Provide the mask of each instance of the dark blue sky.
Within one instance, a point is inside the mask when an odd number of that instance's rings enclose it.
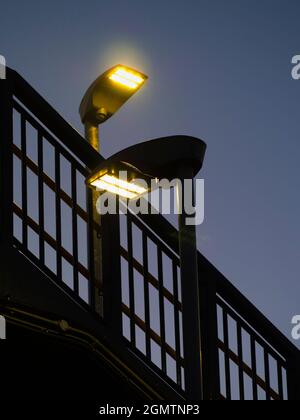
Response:
[[[300,53],[299,0],[154,0],[150,2],[131,0],[98,1],[92,0],[81,2],[64,0],[47,2],[29,0],[25,2],[12,0],[1,5],[0,54],[5,55],[9,65],[19,71],[73,126],[82,131],[78,113],[78,107],[83,93],[93,79],[109,67],[120,62],[140,69],[150,76],[148,84],[113,118],[101,128],[102,152],[105,157],[125,147],[140,141],[172,134],[188,134],[202,138],[209,144],[203,174],[206,181],[206,223],[199,228],[199,249],[282,330],[290,336],[290,317],[300,312],[300,246],[299,217],[300,213],[299,174],[300,149],[299,132],[300,83],[291,79],[291,57]]]

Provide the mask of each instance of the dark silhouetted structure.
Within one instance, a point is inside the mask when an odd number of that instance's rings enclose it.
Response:
[[[197,331],[192,320],[182,314],[194,295],[193,284],[188,278],[181,278],[178,231],[160,215],[138,216],[129,213],[125,216],[103,215],[101,227],[92,220],[92,197],[84,182],[89,171],[101,163],[102,157],[16,72],[8,69],[7,80],[0,80],[0,203],[1,274],[0,281],[0,313],[7,318],[7,340],[0,342],[1,372],[1,396],[7,398],[40,398],[113,399],[117,388],[119,399],[135,401],[165,400],[184,402],[198,394],[191,369],[184,369],[187,365],[196,367],[201,359],[204,399],[300,400],[300,355],[298,350],[211,264],[198,252],[198,260],[201,319],[200,329],[202,353],[201,357],[184,337]],[[95,310],[93,246],[94,230],[102,237],[103,283],[103,317]]]

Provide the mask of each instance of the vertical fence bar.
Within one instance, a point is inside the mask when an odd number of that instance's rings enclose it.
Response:
[[[201,316],[201,321],[200,325],[201,329],[202,355],[203,387],[203,396],[204,400],[215,400],[220,398],[220,379],[219,362],[218,339],[217,305],[216,298],[216,284],[213,278],[210,278],[203,268],[199,260],[198,264],[200,273],[199,276],[199,285]]]
[[[28,239],[27,216],[27,209],[28,205],[27,200],[28,200],[27,187],[27,170],[26,159],[27,155],[26,134],[26,122],[25,118],[23,114],[21,114],[21,140],[22,162],[22,170],[21,168],[22,178],[21,182],[22,184],[22,210],[23,216],[22,220],[23,224],[23,245],[26,250],[28,247]]]
[[[226,311],[224,307],[223,309],[223,324],[224,340],[224,344],[225,350],[224,348],[225,366],[225,371],[226,391],[226,398],[231,401],[231,373],[230,368],[229,347],[229,342],[228,321],[228,316]]]
[[[143,248],[143,256],[144,284],[144,299],[145,313],[146,345],[146,355],[151,361],[151,350],[150,327],[150,313],[149,292],[148,269],[148,255],[147,236],[144,230],[143,230],[142,234]]]
[[[298,354],[297,355],[295,354],[296,355],[291,355],[287,362],[287,378],[288,396],[288,400],[296,401],[300,401],[300,358]]]
[[[282,367],[279,361],[277,361],[277,368],[278,386],[278,391],[280,399],[280,400],[284,400],[283,383]]]
[[[270,372],[269,357],[268,353],[266,349],[264,349],[264,362],[265,374],[266,392],[266,400],[269,401],[271,400],[270,385]]]
[[[13,211],[12,207],[13,203],[13,156],[12,152],[13,138],[13,112],[12,81],[8,79],[4,80],[0,80],[0,166],[0,203],[1,201],[0,210],[0,232],[1,258],[3,262],[1,265],[2,268],[8,264],[7,257],[7,252],[12,244],[13,234]]]
[[[162,345],[161,346],[162,371],[165,373],[167,372],[166,349],[166,339],[165,326],[166,328],[165,319],[164,297],[163,290],[163,270],[162,253],[161,249],[157,246],[157,251],[158,271],[159,293],[159,302],[160,324],[160,333]]]
[[[177,199],[179,214],[179,246],[182,294],[183,338],[184,344],[185,366],[185,386],[188,399],[192,401],[199,401],[203,399],[203,383],[201,357],[201,339],[200,316],[200,301],[198,275],[197,244],[196,243],[196,226],[187,223],[187,215],[185,209],[186,196],[185,185],[185,180],[189,180],[193,179],[192,168],[182,166],[179,171],[180,173],[181,187],[178,183],[177,190]]]
[[[134,279],[133,256],[133,250],[132,227],[132,222],[130,217],[128,214],[127,219],[127,227],[128,249],[128,267],[129,289],[129,294],[130,316],[130,324],[131,342],[134,347],[136,346],[136,342],[135,319],[135,307],[134,284]]]
[[[180,388],[182,387],[181,362],[180,364],[181,358],[181,353],[180,330],[180,323],[178,303],[179,303],[178,282],[178,274],[176,261],[173,259],[172,269],[173,279],[174,301],[174,316],[175,338],[176,361],[176,373],[177,383]]]
[[[237,325],[237,343],[238,349],[239,367],[238,365],[239,373],[239,382],[240,400],[244,402],[245,396],[244,378],[243,367],[242,369],[243,363],[243,353],[242,334],[242,330],[241,326],[238,322]]]
[[[252,373],[253,377],[252,378],[252,384],[253,396],[253,400],[256,401],[258,400],[258,395],[257,376],[257,371],[256,352],[256,346],[254,338],[251,335],[250,341],[251,339],[251,357]]]
[[[101,216],[102,242],[101,248],[102,248],[103,297],[104,301],[104,323],[110,328],[116,339],[121,340],[122,336],[122,298],[121,275],[120,237],[119,199],[116,197],[116,214],[107,214]],[[135,338],[134,307],[134,294],[132,298],[133,300],[133,309],[131,309],[131,328],[134,329],[134,340]],[[131,239],[131,263],[132,261],[132,237]],[[132,269],[131,280],[133,284],[133,271]]]
[[[99,292],[99,289],[96,284],[95,279],[95,274],[94,251],[94,231],[93,208],[93,193],[91,189],[87,188],[86,192],[88,220],[88,236],[87,240],[88,248],[88,257],[89,279],[90,283],[89,294],[90,304],[94,311],[101,315],[102,315],[103,308],[97,307],[96,296]],[[99,295],[98,298],[99,301]]]
[[[79,292],[78,266],[78,231],[77,214],[76,210],[77,200],[77,184],[76,169],[72,163],[71,172],[71,178],[72,200],[73,204],[72,211],[72,221],[73,247],[74,269],[74,290],[77,296]]]
[[[38,133],[38,188],[39,210],[39,223],[40,227],[39,244],[39,257],[42,264],[46,263],[45,262],[45,249],[44,245],[45,243],[44,239],[45,235],[44,226],[44,193],[43,170],[44,165],[43,152],[43,137],[40,131]]]
[[[104,316],[103,287],[103,269],[102,246],[102,240],[101,236],[102,222],[101,216],[98,214],[97,207],[97,201],[100,196],[100,192],[92,190],[91,194],[91,198],[92,222],[93,230],[92,228],[93,242],[93,247],[89,249],[93,253],[92,260],[94,265],[93,270],[94,292],[95,304],[96,312],[102,317]]]
[[[56,201],[56,242],[57,244],[56,253],[57,277],[60,282],[62,279],[62,269],[61,248],[62,227],[61,220],[61,209],[60,190],[60,186],[61,182],[60,181],[61,177],[60,170],[60,157],[59,150],[55,147],[55,175],[56,197],[55,195]]]

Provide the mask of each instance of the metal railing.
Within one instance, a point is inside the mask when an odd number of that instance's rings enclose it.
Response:
[[[220,391],[223,398],[230,399],[251,399],[282,400],[287,399],[287,367],[285,358],[279,353],[271,347],[270,343],[259,336],[257,332],[246,323],[233,309],[228,306],[225,301],[218,296],[217,300],[219,315],[218,325],[219,327],[218,346],[220,353],[219,361],[222,381]]]
[[[99,162],[100,156],[93,152],[87,144],[83,143],[80,135],[74,130],[16,73],[8,70],[8,80],[2,81],[3,87],[1,93],[4,106],[3,114],[7,113],[6,141],[2,148],[2,155],[5,159],[4,164],[6,168],[5,178],[8,186],[6,196],[6,206],[7,210],[4,223],[8,231],[7,236],[8,241],[34,263],[47,275],[81,300],[94,309],[94,290],[91,266],[93,266],[92,254],[89,250],[93,245],[89,240],[91,230],[100,228],[91,221],[91,193],[86,189],[85,178],[88,172],[87,164]],[[6,93],[6,104],[4,99]]]
[[[88,231],[89,216],[87,209],[87,195],[84,182],[87,171],[83,165],[62,145],[18,102],[14,99],[13,104],[14,111],[13,140],[13,211],[14,243],[27,257],[36,261],[41,269],[57,281],[65,283],[78,296],[89,304],[93,302],[93,289],[88,266]]]
[[[136,216],[129,211],[124,215],[106,215],[102,217],[101,228],[92,220],[92,197],[85,185],[85,175],[103,159],[15,72],[9,70],[7,81],[1,81],[0,100],[1,173],[0,194],[5,205],[0,207],[1,248],[14,247],[88,310],[95,311],[95,296],[93,250],[94,229],[102,236],[103,268],[104,322],[120,340],[120,344],[155,372],[158,378],[184,398],[189,399],[185,385],[190,380],[185,369],[185,360],[200,358],[184,341],[184,330],[194,334],[193,324],[184,323],[183,310],[189,303],[182,290],[191,287],[188,279],[181,279],[178,237],[178,231],[160,215]],[[271,400],[300,399],[300,364],[299,351],[241,294],[199,252],[198,257],[199,273],[203,391],[204,399]]]
[[[201,303],[201,330],[204,388],[204,399],[251,400],[276,400],[299,399],[299,350],[282,334],[212,265],[198,252],[199,280]],[[194,357],[191,349],[186,349],[183,340],[182,309],[181,287],[189,287],[188,283],[180,279],[177,232],[166,220],[156,216],[145,216],[139,218],[129,213],[121,224],[121,245],[120,252],[122,268],[122,298],[123,332],[131,347],[153,364],[157,365],[163,377],[173,380],[183,392],[185,377],[184,373],[185,357]],[[140,303],[135,305],[137,295]],[[193,328],[190,324],[190,332],[193,333]],[[149,265],[149,253],[152,257]],[[136,250],[132,249],[135,242]]]
[[[179,256],[158,236],[140,219],[128,212],[127,216],[121,217],[121,233],[121,261],[123,329],[123,333],[133,348],[137,348],[151,363],[160,369],[162,375],[171,379],[177,384],[180,389],[184,389],[184,376],[182,306],[180,268]]]

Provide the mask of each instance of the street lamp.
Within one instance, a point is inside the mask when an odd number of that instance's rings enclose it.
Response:
[[[185,203],[185,195],[184,180],[193,179],[202,168],[206,149],[206,145],[203,141],[193,137],[185,136],[174,136],[152,140],[135,145],[121,151],[102,163],[86,180],[87,185],[93,189],[98,188],[103,191],[108,191],[120,196],[131,198],[136,198],[141,194],[150,191],[150,187],[139,190],[137,179],[147,180],[152,179],[160,180],[165,179],[169,180],[178,179],[182,182],[182,188],[177,188],[179,224],[179,247],[181,278],[182,282],[189,283],[188,287],[182,287],[183,321],[183,337],[185,345],[193,351],[194,355],[185,355],[186,390],[191,399],[196,400],[202,397],[203,390],[201,356],[200,309],[200,301],[198,275],[196,229],[195,225],[187,223],[187,218],[191,216],[186,214]],[[117,175],[129,168],[129,174],[126,181]]]
[[[98,126],[106,121],[120,109],[128,99],[142,87],[149,77],[138,71],[123,65],[117,65],[105,72],[92,83],[84,95],[80,105],[79,111],[82,122],[85,128],[85,138],[96,151],[100,153],[99,130]],[[94,264],[95,290],[95,304],[96,310],[99,314],[103,315],[103,299],[102,292],[103,288],[102,279],[102,265],[101,261],[102,247],[101,236],[100,232],[93,229],[93,243],[90,253],[93,257]],[[91,200],[93,219],[95,226],[101,226],[101,218],[96,209],[96,205],[99,195],[99,191],[93,191]]]
[[[123,65],[117,65],[105,72],[93,82],[86,92],[81,102],[79,110],[81,120],[85,127],[85,135],[90,144],[99,152],[98,126],[106,121],[118,111],[130,97],[132,97],[144,84],[148,78],[145,74]]]
[[[184,172],[188,171],[190,179],[194,178],[201,168],[203,163],[206,146],[202,140],[188,136],[170,136],[144,142],[134,145],[119,152],[102,162],[99,167],[93,170],[86,180],[87,185],[91,187],[112,192],[123,197],[127,195],[124,191],[129,191],[134,193],[131,198],[135,198],[149,191],[151,180],[159,180],[163,179],[172,180],[182,178],[181,173],[182,167],[187,168]],[[142,187],[138,184],[138,180],[144,180],[149,186],[149,188],[145,188],[145,183]],[[127,173],[127,179],[120,178],[118,173]],[[117,187],[115,191],[112,191],[113,187]]]
[[[142,173],[136,168],[124,162],[110,162],[106,161],[100,167],[89,176],[86,182],[88,186],[100,190],[107,191],[128,199],[133,199],[137,198],[141,195],[145,194],[148,190],[143,183],[142,186],[139,180],[145,180],[147,183],[150,179]],[[126,174],[126,179],[120,176],[120,174]]]
[[[87,185],[93,189],[93,210],[94,218],[100,225],[100,216],[96,211],[96,204],[99,194],[99,190],[106,191],[131,199],[136,198],[150,190],[149,186],[145,187],[138,184],[137,179],[143,179],[147,182],[152,179],[181,179],[183,186],[186,179],[193,179],[202,167],[206,148],[205,143],[201,140],[186,136],[175,136],[153,140],[135,145],[116,154],[109,159],[102,162],[101,166],[93,171],[86,181]],[[184,204],[185,190],[177,188],[179,215],[179,246],[181,278],[183,282],[189,282],[189,287],[183,287],[182,292],[183,312],[183,339],[188,348],[193,350],[194,358],[190,355],[185,355],[186,390],[191,398],[196,401],[203,392],[202,379],[201,351],[200,316],[200,303],[198,277],[196,231],[195,225],[187,223],[187,216]],[[85,136],[94,149],[99,150],[99,139],[98,126],[109,119],[134,93],[140,89],[147,80],[147,76],[135,70],[121,65],[117,65],[100,76],[89,88],[84,96],[80,106],[80,115],[85,128]],[[94,250],[95,272],[101,273],[101,242],[97,236],[94,240]],[[118,175],[125,169],[128,175],[126,181]],[[96,279],[96,288],[102,289],[102,273],[100,281]],[[100,302],[99,307],[103,307],[104,303]]]

